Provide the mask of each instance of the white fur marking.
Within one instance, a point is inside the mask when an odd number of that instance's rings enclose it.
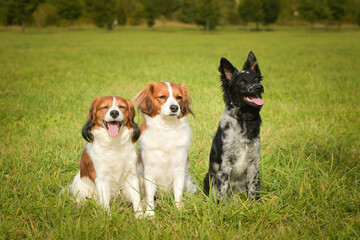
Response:
[[[116,97],[113,96],[113,103],[111,107],[107,112],[104,118],[105,121],[110,122],[115,121],[119,122],[124,120],[124,117],[120,109],[119,108],[118,106],[117,108],[116,101]],[[114,119],[110,114],[110,112],[113,110],[115,110],[119,112],[119,115]]]
[[[180,107],[173,95],[172,87],[171,86],[169,82],[163,82],[168,86],[169,96],[164,105],[161,106],[161,115],[164,117],[177,117],[180,115],[181,111]],[[170,106],[172,105],[176,105],[178,108],[177,112],[175,112],[175,113],[170,110]]]

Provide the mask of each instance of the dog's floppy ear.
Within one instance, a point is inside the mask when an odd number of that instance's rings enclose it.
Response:
[[[130,100],[127,100],[126,99],[129,110],[129,113],[128,118],[126,124],[126,125],[129,129],[132,128],[133,130],[132,134],[131,135],[131,139],[134,144],[139,138],[141,133],[141,131],[138,125],[134,122],[135,114],[135,110],[133,105]]]
[[[132,142],[135,143],[139,138],[141,134],[141,130],[137,123],[133,122],[132,126],[133,130],[131,137]]]
[[[184,84],[181,84],[180,86],[182,90],[183,96],[183,100],[181,104],[180,103],[181,113],[180,118],[186,115],[186,114],[190,114],[194,115],[192,111],[191,106],[192,102],[188,92],[188,90]]]
[[[154,82],[150,82],[148,86],[139,93],[135,98],[135,104],[140,111],[145,114],[151,116],[153,115],[155,110],[153,105],[152,96],[154,88],[155,83]]]
[[[221,74],[221,79],[225,79],[229,80],[231,79],[233,75],[235,70],[238,70],[225,58],[221,58],[220,63],[220,65],[218,69]]]
[[[93,143],[94,138],[91,132],[91,130],[95,123],[96,105],[97,107],[98,98],[96,97],[93,101],[89,110],[87,118],[87,122],[85,124],[82,129],[82,135],[85,140],[91,143],[92,141]]]
[[[251,50],[250,53],[249,53],[246,61],[243,67],[243,70],[251,70],[256,73],[260,76],[261,76],[261,72],[259,67],[258,64],[257,60],[253,52]]]
[[[134,107],[131,101],[126,99],[125,100],[127,104],[128,110],[128,116],[125,124],[128,129],[132,128],[132,124],[134,123],[135,111]]]

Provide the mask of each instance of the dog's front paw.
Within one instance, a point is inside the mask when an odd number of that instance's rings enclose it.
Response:
[[[143,216],[148,219],[154,219],[155,217],[155,212],[152,210],[146,210],[144,215]]]
[[[141,211],[137,212],[135,212],[135,218],[138,219],[142,219],[144,217],[144,213]]]
[[[105,209],[105,215],[106,213],[109,219],[110,221],[111,219],[112,215],[110,211],[110,209]]]
[[[178,210],[181,210],[184,206],[184,202],[176,202],[176,206]]]

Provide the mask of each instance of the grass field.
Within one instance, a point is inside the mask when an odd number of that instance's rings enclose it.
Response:
[[[247,238],[288,239],[360,239],[360,233],[360,40],[360,30],[348,27],[339,32],[314,31],[311,35],[307,28],[292,28],[278,27],[275,31],[251,32],[229,29],[208,34],[190,29],[174,29],[149,31],[142,29],[121,29],[111,32],[94,29],[68,31],[56,29],[38,30],[30,29],[24,34],[14,30],[0,31],[0,231],[0,239],[229,239]],[[78,170],[79,157],[85,144],[80,132],[94,96],[118,95],[131,99],[151,81],[171,81],[187,84],[192,98],[195,117],[188,117],[193,133],[190,153],[191,163],[190,171],[200,186],[208,166],[208,157],[213,136],[224,108],[217,69],[221,57],[226,57],[238,67],[242,66],[250,49],[256,54],[264,79],[265,92],[263,96],[265,103],[261,113],[263,121],[261,132],[262,147],[260,163],[263,203],[247,204],[242,196],[235,196],[223,206],[218,206],[207,200],[200,191],[193,196],[186,196],[185,209],[177,211],[173,201],[166,199],[158,202],[155,220],[135,219],[131,208],[126,206],[118,199],[112,201],[111,219],[92,201],[80,206],[58,192],[71,181]],[[142,121],[138,114],[135,121]]]

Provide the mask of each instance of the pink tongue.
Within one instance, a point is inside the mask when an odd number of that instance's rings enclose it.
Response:
[[[111,136],[113,137],[118,135],[119,131],[119,129],[118,122],[108,122],[108,131],[110,135]]]
[[[249,96],[251,97],[249,97],[254,104],[255,102],[255,104],[260,106],[264,104],[264,102],[261,98]]]

